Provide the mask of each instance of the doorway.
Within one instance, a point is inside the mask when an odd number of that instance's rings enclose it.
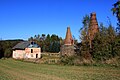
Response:
[[[36,54],[36,58],[38,58],[38,54]]]

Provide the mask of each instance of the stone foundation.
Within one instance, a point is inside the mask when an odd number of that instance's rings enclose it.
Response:
[[[60,50],[61,56],[71,56],[75,55],[74,46],[72,45],[62,45]]]

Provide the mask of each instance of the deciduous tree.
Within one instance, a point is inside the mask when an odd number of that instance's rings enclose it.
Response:
[[[111,9],[114,15],[115,13],[116,16],[118,21],[117,26],[118,24],[117,31],[119,31],[120,34],[120,0],[119,0],[115,3],[114,4],[113,6],[115,6]]]

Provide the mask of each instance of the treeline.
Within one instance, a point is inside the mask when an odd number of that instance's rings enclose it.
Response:
[[[39,35],[40,34],[36,35],[33,37],[31,37],[27,40],[30,41],[34,41],[41,47],[41,51],[44,52],[51,52],[56,53],[60,51],[60,43],[61,45],[63,41],[62,38],[57,35],[53,34],[52,35],[48,34],[47,33],[47,37],[45,34]]]
[[[13,47],[18,43],[24,40],[16,39],[18,40],[1,40],[0,43],[0,58],[4,57],[8,58],[12,56],[12,47]]]

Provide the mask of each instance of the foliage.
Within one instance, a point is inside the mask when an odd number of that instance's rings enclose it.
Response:
[[[65,56],[61,57],[60,62],[60,64],[65,65],[73,65],[78,66],[83,65],[87,66],[92,64],[92,61],[89,59],[85,59],[84,57],[75,55],[73,56]]]
[[[62,41],[62,38],[54,34],[50,35],[51,34],[47,34],[47,36],[44,34],[43,33],[41,37],[38,33],[38,35],[35,35],[34,38],[32,37],[27,40],[31,41],[35,41],[38,45],[40,45],[42,52],[54,52],[55,53],[60,51],[60,45]]]
[[[55,41],[51,43],[50,46],[50,52],[54,52],[53,53],[57,52],[57,54],[60,50],[60,43],[57,41]]]
[[[118,20],[117,26],[118,25],[117,29],[119,32],[120,34],[120,0],[119,0],[115,3],[114,4],[113,6],[115,6],[111,9],[113,13],[114,14],[115,14]]]
[[[64,57],[61,57],[61,62],[60,60],[61,64],[68,65],[74,65],[74,61],[76,57],[74,56],[68,56],[70,57],[66,56],[62,56]]]
[[[12,56],[12,49],[10,48],[6,49],[5,48],[4,57],[8,58]]]
[[[97,33],[94,40],[92,44],[93,46],[92,52],[93,54],[92,53],[93,59],[100,61],[106,61],[107,60],[115,57],[118,56],[119,52],[118,53],[119,47],[118,49],[116,38],[117,40],[116,34],[114,29],[110,24],[108,28],[104,27],[102,23],[100,26],[100,32]]]
[[[12,56],[11,51],[12,51],[12,47],[13,47],[18,43],[24,40],[16,39],[18,40],[1,40],[0,43],[0,58],[5,57],[11,57]]]
[[[82,24],[83,22],[83,27],[80,29],[81,37],[80,36],[81,42],[80,51],[79,55],[87,59],[90,58],[91,54],[90,53],[90,46],[88,32],[90,23],[90,19],[89,15],[85,15],[83,18]]]
[[[89,37],[88,34],[89,24],[89,20],[88,16],[85,17],[83,17],[83,25],[84,25],[82,29],[81,30],[81,44],[79,48],[80,48],[78,56],[82,56],[80,57],[91,60],[91,58],[95,61],[99,62],[97,61],[104,62],[104,64],[107,60],[117,57],[117,56],[120,57],[119,54],[120,56],[120,39],[119,35],[117,35],[114,28],[110,22],[109,26],[105,26],[101,23],[99,27],[99,32],[96,33],[93,40],[92,41],[92,45],[91,43],[92,48],[90,48],[89,38],[87,37]]]
[[[116,56],[119,56],[120,58],[120,36],[117,36],[115,39],[115,44],[113,45],[115,45],[114,49]]]
[[[88,31],[89,27],[90,19],[89,15],[85,15],[83,18],[82,22],[83,24],[83,26],[80,30],[81,35],[80,38],[83,42],[84,41],[88,40]]]

